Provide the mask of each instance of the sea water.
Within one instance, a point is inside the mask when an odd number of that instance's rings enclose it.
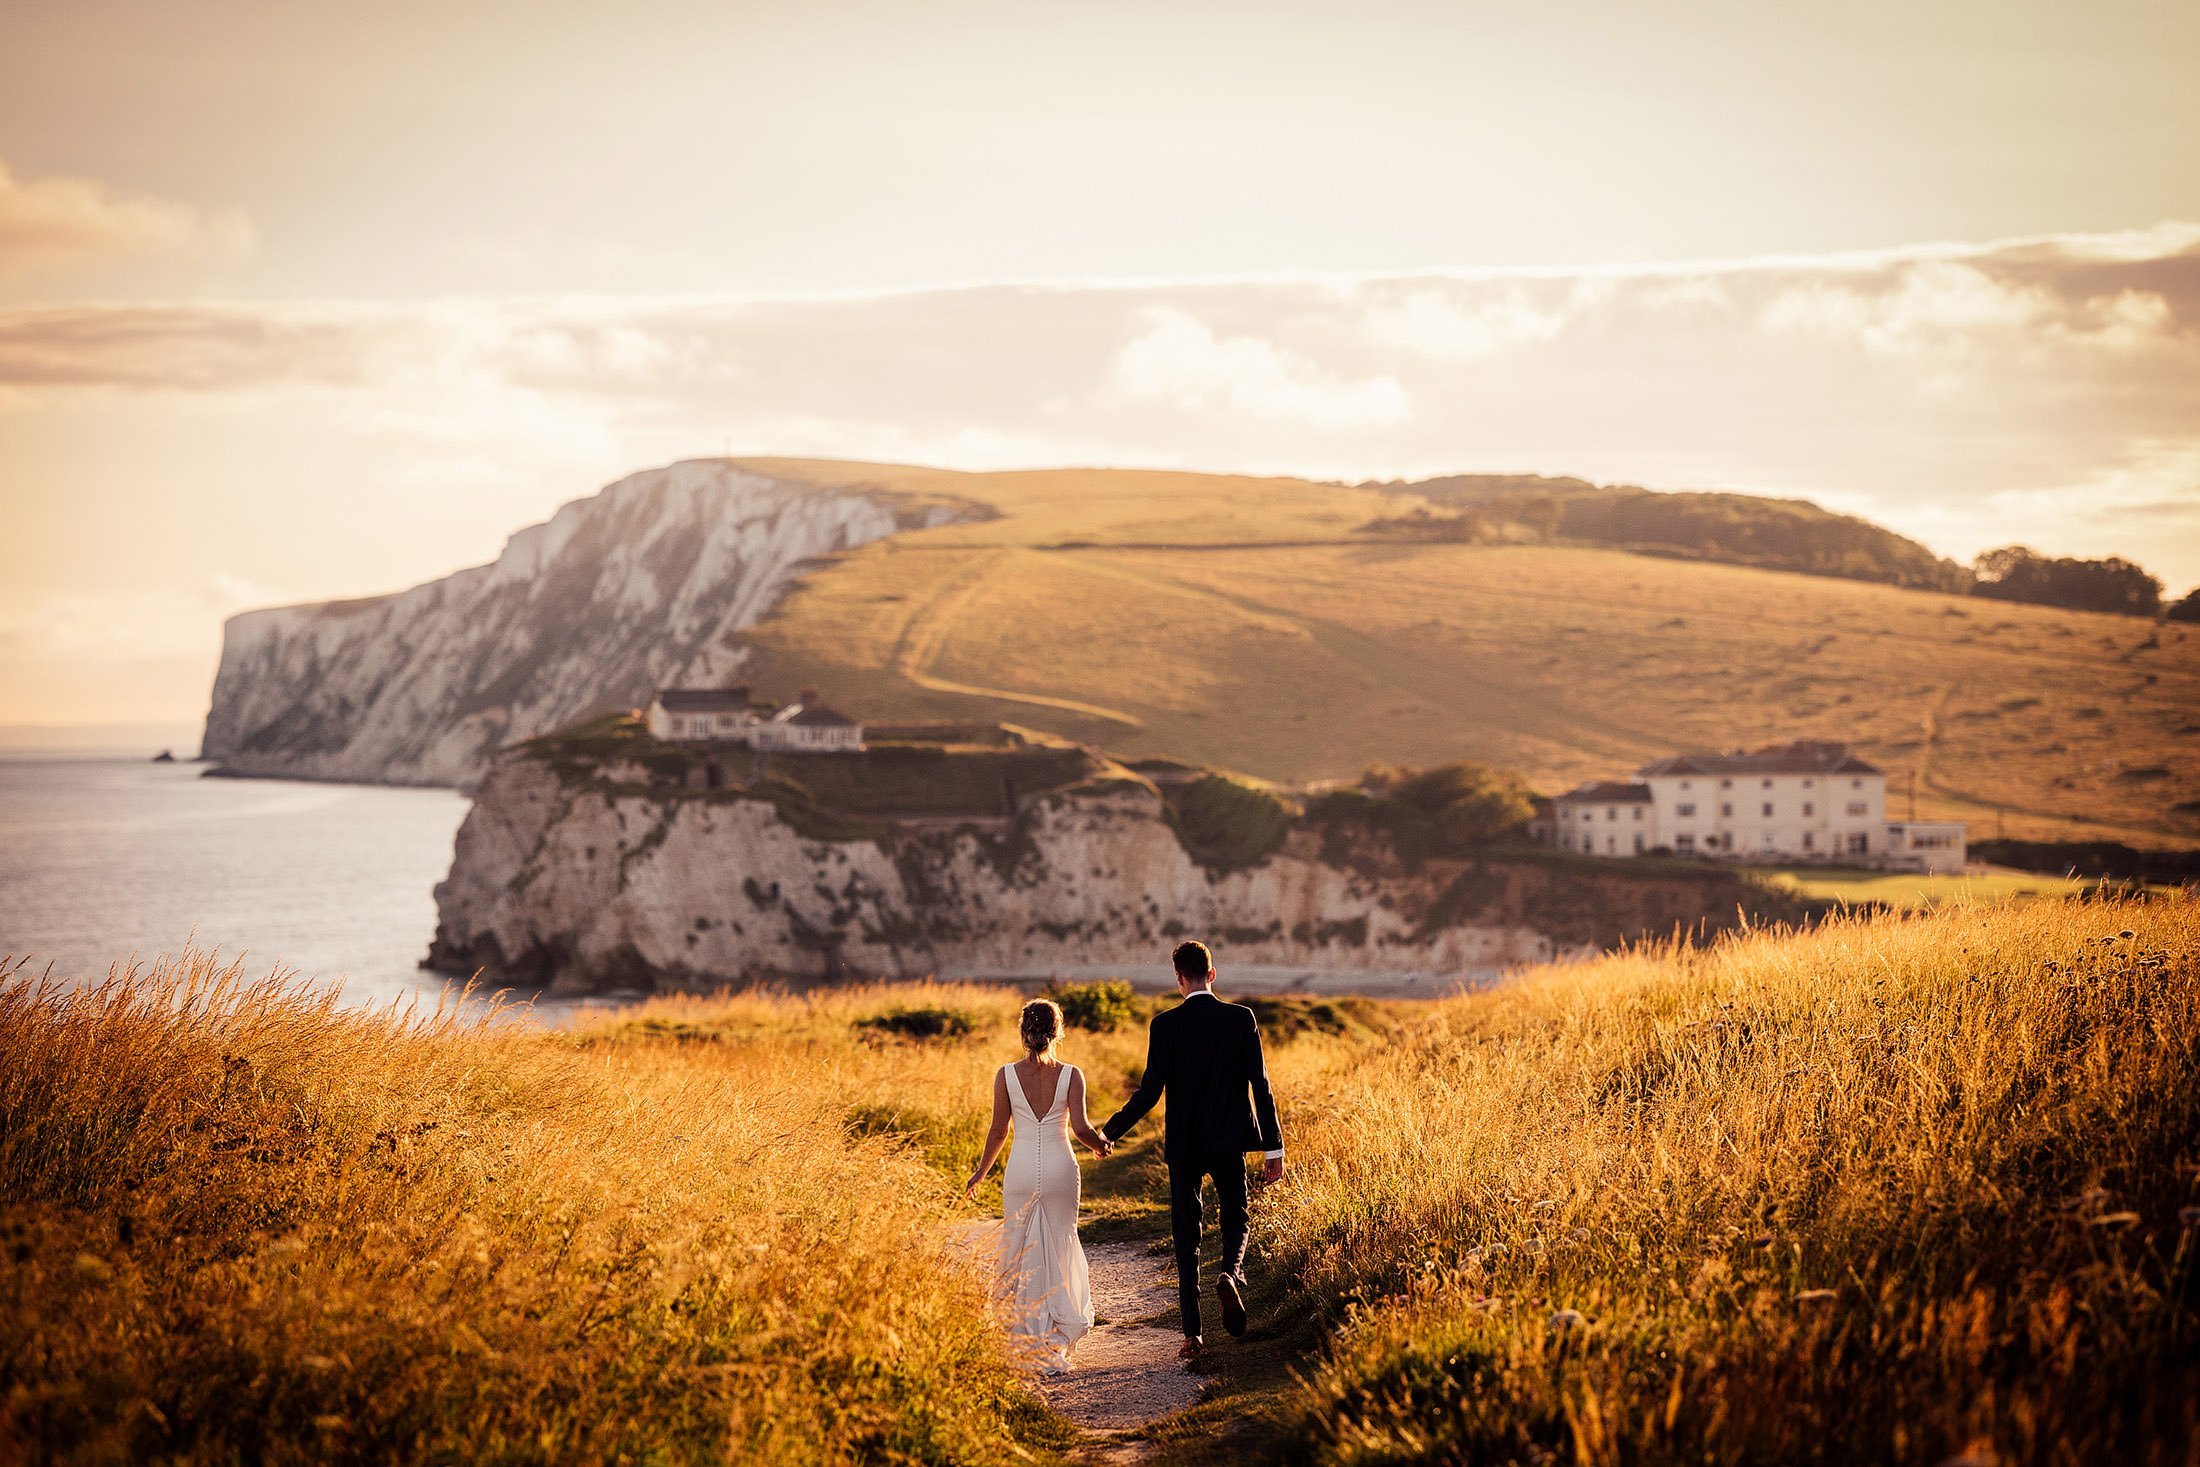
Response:
[[[29,970],[72,979],[103,976],[112,963],[180,952],[186,943],[244,961],[247,974],[261,976],[278,965],[341,987],[346,1003],[372,1003],[440,991],[445,980],[418,968],[435,929],[434,885],[446,874],[467,800],[456,791],[201,777],[203,766],[132,758],[0,755],[0,953],[30,959]]]

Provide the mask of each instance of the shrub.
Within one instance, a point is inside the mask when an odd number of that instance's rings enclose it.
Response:
[[[1480,764],[1464,762],[1440,766],[1403,779],[1391,792],[1393,831],[1403,854],[1459,855],[1520,830],[1533,814],[1529,796],[1517,777]]]
[[[1313,1033],[1340,1037],[1363,1037],[1388,1031],[1391,1022],[1378,1003],[1362,998],[1318,999],[1292,995],[1252,995],[1233,1000],[1253,1010],[1267,1043],[1284,1044]]]
[[[1295,816],[1292,807],[1273,792],[1220,775],[1211,775],[1163,790],[1172,824],[1184,848],[1198,863],[1224,871],[1259,865],[1282,846]]]
[[[1360,788],[1328,791],[1308,800],[1308,818],[1334,827],[1357,825],[1386,832],[1400,857],[1410,865],[1437,856],[1462,856],[1519,832],[1533,814],[1529,793],[1516,775],[1476,763],[1462,762],[1420,771],[1373,768],[1368,771]]]
[[[1130,984],[1119,978],[1077,983],[1050,983],[1044,995],[1061,1007],[1067,1024],[1090,1032],[1109,1033],[1140,1018],[1142,1006]]]
[[[973,1016],[963,1010],[941,1006],[925,1006],[897,1009],[856,1020],[857,1028],[884,1032],[915,1039],[960,1038],[969,1034],[976,1025]]]

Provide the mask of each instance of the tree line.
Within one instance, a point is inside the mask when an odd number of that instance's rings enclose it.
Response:
[[[1666,492],[1533,475],[1458,475],[1415,482],[1371,486],[1419,496],[1431,505],[1368,523],[1362,531],[1387,538],[1486,544],[1588,544],[2066,608],[2200,622],[2200,588],[2169,604],[2160,579],[2120,556],[2095,560],[2050,556],[2016,544],[1985,552],[1968,567],[1937,555],[1920,543],[1858,517],[1833,513],[1809,501],[1717,492]]]

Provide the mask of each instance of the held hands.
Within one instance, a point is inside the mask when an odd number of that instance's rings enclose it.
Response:
[[[1098,1158],[1105,1159],[1111,1156],[1116,1147],[1115,1143],[1101,1134],[1093,1141],[1087,1144]]]

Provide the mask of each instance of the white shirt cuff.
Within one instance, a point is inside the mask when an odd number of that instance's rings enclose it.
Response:
[[[1281,1148],[1265,1151],[1265,1158],[1271,1160],[1283,1158],[1285,1154],[1284,1149]]]

